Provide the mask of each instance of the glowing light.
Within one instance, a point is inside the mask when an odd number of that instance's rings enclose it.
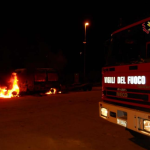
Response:
[[[56,94],[57,91],[56,88],[51,88],[46,94],[50,95],[51,94]]]
[[[0,89],[0,97],[4,98],[19,97],[19,89],[17,75],[16,73],[12,73],[11,82],[12,80],[12,89],[11,90],[7,90],[7,87],[1,88]]]
[[[150,121],[148,120],[144,120],[144,130],[148,131],[149,133],[150,131]]]
[[[87,26],[90,24],[87,22],[84,24]]]
[[[108,113],[108,110],[105,108],[101,108],[101,115],[105,117],[107,117]]]
[[[148,20],[147,26],[149,26],[150,28],[150,22]]]
[[[117,124],[118,124],[122,126],[127,127],[127,121],[123,120],[117,118]]]

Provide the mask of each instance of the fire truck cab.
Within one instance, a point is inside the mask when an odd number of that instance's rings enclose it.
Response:
[[[111,122],[122,126],[129,130],[133,135],[145,135],[150,136],[150,17],[144,19],[119,29],[111,34],[111,39],[107,47],[106,65],[102,69],[102,101],[99,102],[99,116],[102,118],[107,120]]]

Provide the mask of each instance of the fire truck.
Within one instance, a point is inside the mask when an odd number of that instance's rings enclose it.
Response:
[[[124,127],[133,135],[138,137],[141,136],[146,136],[144,137],[150,136],[150,16],[141,20],[138,20],[135,22],[126,26],[122,27],[111,34],[110,40],[107,40],[105,48],[106,58],[106,65],[102,69],[102,101],[99,102],[99,116],[104,119],[116,124]]]

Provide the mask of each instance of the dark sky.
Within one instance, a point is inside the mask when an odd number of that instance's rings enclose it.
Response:
[[[60,2],[56,1],[55,5],[50,2],[48,3],[39,3],[13,4],[8,7],[7,4],[1,11],[1,26],[0,35],[1,43],[0,47],[2,52],[6,46],[8,50],[9,49],[8,53],[13,50],[13,54],[18,57],[18,60],[14,63],[13,67],[22,67],[17,64],[21,64],[22,59],[21,55],[25,55],[29,51],[30,51],[29,47],[37,45],[39,42],[43,42],[49,47],[51,51],[55,52],[61,49],[65,56],[69,65],[76,70],[78,70],[78,67],[82,62],[83,59],[79,52],[83,52],[84,30],[84,22],[88,20],[90,24],[87,28],[87,43],[86,54],[87,66],[89,70],[101,70],[103,58],[103,45],[105,40],[109,38],[111,33],[118,28],[119,18],[122,18],[125,25],[126,24],[139,18],[143,18],[148,16],[150,3],[148,1],[142,2],[127,3],[122,2],[118,3],[106,1],[104,2],[96,2],[92,1],[88,3],[87,1],[81,3],[73,2]],[[12,51],[10,57],[12,57]]]

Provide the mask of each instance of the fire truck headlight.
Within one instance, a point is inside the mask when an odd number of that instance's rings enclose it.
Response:
[[[144,120],[143,124],[144,126],[144,130],[148,132],[150,132],[150,120]]]
[[[101,108],[101,115],[105,117],[107,117],[108,113],[108,110],[105,108]]]

